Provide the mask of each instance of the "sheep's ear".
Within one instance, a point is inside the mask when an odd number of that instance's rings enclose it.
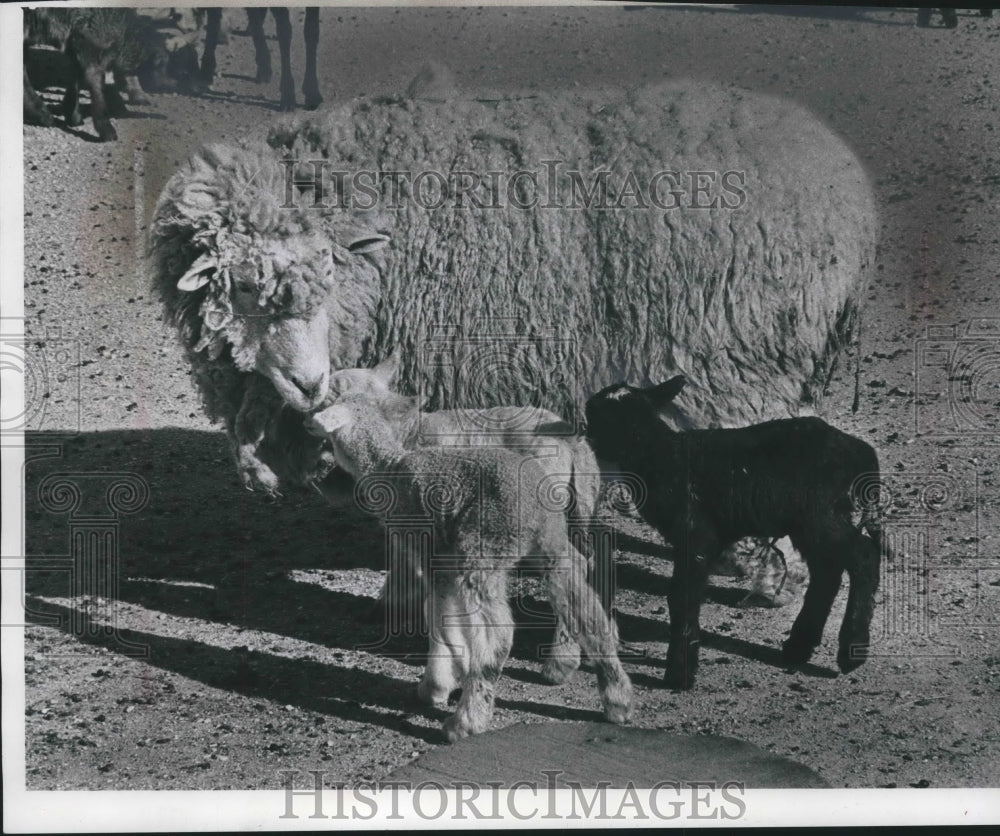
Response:
[[[394,353],[388,356],[373,369],[373,373],[378,380],[385,385],[386,389],[390,388],[395,381],[400,370],[400,363],[399,356]]]
[[[686,379],[682,375],[678,375],[665,382],[646,390],[645,394],[651,403],[657,408],[661,408],[672,402],[675,397],[680,393],[686,383]]]
[[[387,245],[390,240],[389,236],[379,233],[369,233],[359,236],[348,243],[347,248],[350,253],[355,254],[364,254],[374,252],[383,248]]]
[[[177,289],[186,292],[193,292],[207,284],[211,274],[218,266],[218,261],[215,256],[208,254],[202,254],[191,266],[185,274],[177,281]]]
[[[318,431],[325,435],[351,424],[351,414],[349,409],[341,405],[334,405],[310,416],[306,420],[306,427],[312,432]]]

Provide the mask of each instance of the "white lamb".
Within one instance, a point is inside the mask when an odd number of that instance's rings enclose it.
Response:
[[[434,704],[444,702],[457,686],[463,692],[455,714],[443,726],[450,741],[487,729],[492,713],[495,687],[513,642],[513,620],[508,601],[508,579],[513,568],[527,564],[545,572],[552,609],[595,666],[606,719],[618,723],[627,722],[631,711],[632,687],[616,653],[617,633],[586,580],[586,559],[569,541],[564,513],[537,497],[547,474],[532,458],[500,448],[482,448],[405,450],[369,395],[352,392],[306,420],[309,431],[330,439],[337,463],[358,480],[358,492],[373,489],[382,496],[381,515],[388,522],[396,516],[425,521],[432,538],[428,564],[429,661],[417,691],[422,700]]]

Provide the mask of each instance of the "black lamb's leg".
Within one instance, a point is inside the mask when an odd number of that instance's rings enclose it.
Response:
[[[262,84],[270,82],[272,77],[270,54],[264,32],[264,23],[267,12],[267,7],[247,7],[248,27],[255,50],[256,74],[256,82]]]
[[[279,45],[281,72],[280,77],[280,110],[285,111],[295,110],[296,105],[294,80],[291,67],[291,42],[292,32],[289,9],[285,7],[272,7],[271,11],[274,17]]]
[[[218,7],[208,7],[206,11],[206,31],[205,46],[199,72],[199,80],[205,87],[210,87],[214,80],[217,68],[216,51],[220,37],[222,9]]]
[[[792,536],[792,541],[803,557],[809,570],[809,581],[802,608],[793,625],[788,640],[784,643],[782,657],[785,663],[791,665],[803,664],[810,659],[815,649],[821,643],[823,631],[841,584],[844,567],[842,548],[825,532],[813,537]]]
[[[319,87],[316,63],[320,29],[319,24],[319,7],[308,7],[305,12],[304,33],[306,56],[306,62],[303,86],[304,102],[304,107],[309,110],[317,109],[323,102]]]
[[[880,580],[881,548],[878,542],[865,536],[852,528],[849,534],[845,530],[844,541],[849,587],[847,606],[839,637],[838,666],[842,673],[847,673],[855,669],[866,661],[870,651],[870,626],[874,609],[874,601]]]
[[[687,690],[693,687],[697,670],[700,641],[699,615],[708,577],[708,559],[715,556],[714,552],[688,544],[677,544],[678,552],[668,593],[668,608],[670,619],[670,638],[664,682],[667,687],[680,690]]]

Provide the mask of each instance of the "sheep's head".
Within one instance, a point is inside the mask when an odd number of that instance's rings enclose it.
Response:
[[[598,458],[608,461],[620,461],[625,451],[634,446],[649,418],[661,421],[661,413],[669,406],[685,384],[684,376],[676,376],[665,382],[645,389],[619,383],[607,387],[588,399],[585,410],[587,429],[587,439]]]
[[[289,406],[303,412],[317,408],[326,396],[330,363],[330,302],[341,281],[357,259],[386,245],[389,237],[375,232],[335,233],[328,220],[280,205],[283,181],[277,160],[215,146],[204,150],[167,185],[154,224],[154,252],[159,255],[163,274],[177,276],[176,290],[183,298],[176,307],[198,312],[200,333],[190,335],[192,351],[206,351],[210,360],[219,359],[228,346],[236,369],[266,375]]]

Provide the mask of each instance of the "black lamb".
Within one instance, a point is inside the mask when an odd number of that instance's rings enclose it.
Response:
[[[640,477],[647,491],[639,513],[675,548],[675,567],[668,597],[670,638],[665,680],[667,686],[686,690],[693,685],[698,659],[700,609],[710,565],[725,547],[743,537],[773,538],[788,535],[807,563],[810,579],[803,606],[784,645],[783,658],[788,665],[805,663],[819,644],[845,568],[850,582],[847,608],[839,639],[838,666],[844,674],[864,663],[869,651],[869,628],[878,584],[882,549],[880,531],[871,508],[864,509],[857,527],[851,517],[861,489],[878,483],[878,457],[871,446],[813,417],[778,420],[738,429],[671,431],[657,415],[681,390],[686,380],[679,376],[645,390],[620,383],[601,390],[586,405],[587,437],[598,457]]]

